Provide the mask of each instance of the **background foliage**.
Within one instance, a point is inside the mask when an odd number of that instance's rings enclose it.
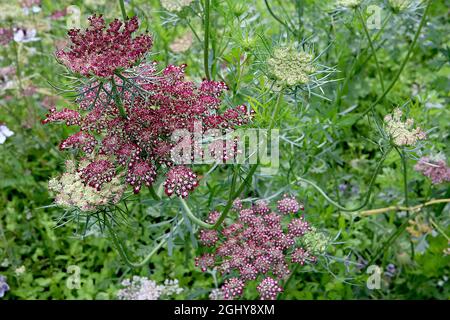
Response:
[[[372,298],[396,299],[449,298],[449,257],[448,253],[449,206],[439,205],[424,208],[419,216],[428,223],[434,222],[433,231],[415,239],[406,231],[385,247],[386,240],[407,220],[405,212],[392,211],[368,217],[336,209],[314,189],[305,184],[291,183],[296,176],[305,174],[348,208],[357,206],[368,191],[369,180],[379,159],[380,136],[372,117],[357,119],[382,94],[376,66],[360,20],[354,11],[330,13],[334,1],[269,1],[273,14],[285,24],[279,23],[268,10],[264,1],[213,0],[211,4],[211,21],[209,62],[212,78],[225,81],[230,87],[225,103],[232,105],[245,103],[252,106],[257,115],[252,127],[267,127],[273,116],[275,101],[270,82],[265,75],[264,62],[274,47],[307,38],[316,53],[322,52],[319,63],[339,70],[332,76],[338,80],[324,86],[323,98],[298,94],[284,95],[279,113],[274,116],[282,134],[280,169],[275,176],[256,175],[243,196],[250,198],[269,198],[289,191],[305,203],[305,215],[320,229],[337,238],[330,255],[329,264],[303,268],[292,277],[283,297],[287,299],[349,299]],[[6,87],[7,78],[1,78],[0,118],[15,134],[0,147],[0,274],[6,276],[11,289],[4,297],[8,299],[114,299],[122,279],[137,275],[146,276],[160,283],[168,278],[177,279],[185,290],[178,298],[205,299],[216,284],[213,276],[194,267],[194,258],[199,251],[195,238],[196,228],[188,223],[142,269],[131,269],[124,265],[108,238],[95,228],[82,237],[76,221],[60,220],[62,209],[51,206],[53,200],[47,189],[47,181],[62,171],[66,155],[57,150],[58,143],[71,130],[60,126],[41,126],[40,121],[47,112],[47,99],[53,99],[60,108],[71,104],[70,99],[60,96],[50,84],[61,83],[61,68],[52,56],[56,46],[65,36],[71,14],[57,20],[48,18],[54,12],[73,4],[81,9],[81,22],[84,26],[90,13],[102,13],[109,20],[121,16],[118,3],[111,1],[42,1],[42,11],[37,14],[8,16],[9,1],[0,0],[0,27],[17,26],[36,29],[39,40],[25,43],[15,41],[1,47],[0,67],[15,66],[14,85]],[[382,117],[398,106],[403,106],[422,128],[429,130],[428,139],[421,151],[449,154],[449,64],[448,1],[432,1],[427,22],[405,68],[387,97],[375,107],[375,113]],[[149,30],[155,36],[151,59],[173,64],[188,63],[187,78],[198,80],[204,77],[202,7],[197,1],[179,14],[166,12],[156,0],[133,0],[126,3],[128,12],[136,15],[142,20],[141,30]],[[363,19],[368,21],[367,5],[379,5],[385,27],[377,37],[378,28],[371,31],[385,84],[390,83],[404,58],[418,25],[423,9],[404,14],[392,13],[386,1],[366,1],[361,8]],[[166,198],[156,202],[144,191],[129,200],[128,216],[119,233],[138,257],[153,247],[155,237],[171,226],[156,224],[181,214],[179,203]],[[400,156],[393,151],[386,159],[366,209],[405,204],[403,175]],[[194,210],[202,216],[222,203],[227,197],[232,170],[224,165],[208,175],[209,166],[201,166],[195,169],[204,175],[200,188],[188,199]],[[450,198],[449,184],[432,185],[428,179],[413,170],[415,160],[407,159],[409,205],[420,204],[432,198]],[[384,275],[380,290],[367,290],[365,268],[357,268],[357,262],[374,260],[384,271],[390,263],[397,268],[393,276]],[[185,53],[175,53],[169,47],[174,40],[192,29],[196,31],[191,47]],[[81,289],[70,289],[66,284],[71,264],[81,268]],[[16,270],[22,266],[26,268],[22,274]]]

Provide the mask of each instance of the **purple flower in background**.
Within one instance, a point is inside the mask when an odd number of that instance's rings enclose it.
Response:
[[[386,268],[385,274],[386,276],[391,278],[395,276],[397,270],[396,269],[395,265],[391,263],[387,265]]]
[[[5,293],[10,290],[10,288],[6,281],[6,277],[0,275],[0,298],[4,297]]]
[[[415,166],[415,170],[422,173],[422,174],[431,179],[433,184],[439,184],[445,182],[450,182],[450,169],[447,165],[444,159],[440,159],[437,157],[422,157]]]

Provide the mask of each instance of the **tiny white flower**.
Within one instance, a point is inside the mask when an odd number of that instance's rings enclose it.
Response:
[[[0,144],[3,144],[6,140],[6,138],[10,137],[14,134],[7,126],[2,124],[1,126],[0,124]]]
[[[23,43],[32,42],[40,40],[38,37],[36,37],[37,32],[36,29],[16,29],[14,33],[14,41]]]

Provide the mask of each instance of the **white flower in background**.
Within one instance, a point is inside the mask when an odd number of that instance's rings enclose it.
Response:
[[[125,279],[121,284],[124,288],[118,291],[117,295],[118,299],[123,300],[157,300],[161,298],[166,298],[172,295],[176,295],[181,293],[184,289],[179,287],[178,279],[173,280],[167,279],[164,281],[164,285],[158,285],[156,282],[145,277],[134,276],[130,279]]]
[[[395,108],[392,114],[385,115],[384,119],[386,131],[390,136],[396,146],[411,146],[415,145],[418,141],[426,139],[426,133],[419,127],[414,128],[414,121],[411,117],[403,121],[402,118],[403,113],[400,108]]]
[[[166,279],[164,282],[164,287],[162,295],[166,296],[177,295],[183,292],[184,290],[183,288],[179,287],[179,282],[177,279],[171,280],[173,279]]]
[[[118,291],[117,296],[120,300],[158,300],[163,292],[164,286],[159,285],[158,286],[156,282],[145,277],[133,276],[132,280],[126,279],[121,283],[124,288]]]
[[[2,124],[0,124],[0,144],[3,144],[6,140],[6,138],[10,137],[14,134],[6,125]]]
[[[165,10],[173,12],[178,12],[182,10],[185,7],[189,6],[193,1],[194,0],[161,0],[161,5]]]
[[[182,36],[175,39],[174,40],[170,45],[170,49],[175,53],[182,53],[187,51],[191,46],[193,42],[193,34],[192,32],[188,32]]]
[[[16,276],[19,276],[26,272],[26,267],[23,265],[21,266],[17,268],[16,268],[14,272],[15,272]]]
[[[34,14],[36,14],[40,12],[41,12],[41,8],[38,6],[32,6],[31,8],[25,7],[24,6],[23,11],[25,15],[29,15],[30,13],[30,12]]]
[[[224,294],[222,290],[217,288],[213,289],[212,289],[209,295],[209,299],[212,300],[224,300]]]
[[[14,41],[21,43],[24,43],[38,41],[41,39],[37,37],[36,36],[37,32],[36,29],[28,29],[16,28],[14,31]]]

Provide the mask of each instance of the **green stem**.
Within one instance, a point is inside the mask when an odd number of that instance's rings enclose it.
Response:
[[[242,192],[245,187],[252,177],[256,170],[258,165],[256,163],[250,167],[250,171],[248,173],[246,177],[236,192],[232,192],[226,205],[219,218],[215,224],[209,224],[196,217],[192,212],[188,205],[184,199],[180,197],[180,201],[184,207],[187,217],[194,223],[206,229],[216,229],[220,226],[227,216],[232,206],[234,201]],[[233,184],[229,190],[234,190],[234,186]],[[236,181],[233,176],[232,184]],[[237,172],[234,173],[237,174]]]
[[[282,300],[286,291],[287,287],[292,279],[294,274],[297,270],[299,266],[298,262],[294,267],[292,271],[284,283],[282,287],[283,289],[284,287],[284,292],[278,296],[277,300]]]
[[[115,232],[112,226],[109,221],[105,218],[105,224],[110,234],[114,244],[118,250],[119,253],[124,262],[131,268],[138,268],[143,266],[147,264],[153,255],[157,253],[159,249],[161,249],[167,242],[171,232],[167,233],[164,237],[150,252],[144,259],[139,262],[132,262],[128,256],[126,252],[125,246],[119,238]],[[174,232],[180,226],[184,219],[182,217],[174,228],[172,232]]]
[[[272,128],[273,130],[274,123],[275,125],[275,120],[279,111],[281,99],[283,95],[283,90],[281,90],[278,94],[276,102],[272,116],[270,121],[269,128],[269,132]]]
[[[126,118],[127,116],[126,112],[123,106],[123,104],[118,91],[117,88],[116,83],[113,76],[112,78],[111,76],[112,92],[113,93],[115,102],[119,110],[119,112],[122,118]]]
[[[153,199],[158,201],[161,200],[157,193],[155,191],[153,187],[153,185],[152,185],[148,187],[149,192]]]
[[[380,171],[383,163],[390,152],[393,148],[389,148],[383,155],[378,164],[369,184],[369,189],[366,195],[365,199],[361,205],[355,208],[350,209],[345,207],[337,202],[333,200],[318,186],[313,182],[309,180],[299,177],[298,176],[296,180],[304,182],[310,185],[316,189],[327,201],[339,209],[343,211],[352,212],[358,211],[363,208],[368,204],[376,178]]]
[[[383,100],[386,96],[392,89],[399,78],[409,59],[411,55],[421,31],[425,23],[427,14],[432,1],[429,0],[426,7],[418,28],[414,36],[413,41],[409,47],[407,54],[394,78],[388,87],[378,99],[368,108],[362,113],[358,120],[362,118],[376,106],[379,102]]]
[[[356,10],[363,26],[363,29],[368,40],[371,51],[375,61],[378,75],[381,87],[384,92],[385,90],[384,83],[382,74],[380,66],[375,49],[365,22],[360,9],[358,7]]]
[[[403,173],[404,196],[404,202],[406,207],[409,207],[408,185],[407,170],[407,159],[405,154],[404,151],[400,151],[397,147],[396,149],[400,156],[402,161]],[[411,256],[414,260],[415,253],[414,244],[412,240],[410,239]],[[407,210],[407,220],[409,220],[410,214],[409,210],[408,212]]]
[[[287,23],[282,20],[274,13],[269,4],[267,0],[264,0],[266,7],[267,8],[270,15],[277,21],[281,24],[295,36],[297,35],[296,31],[291,28]]]
[[[211,77],[209,69],[209,40],[210,12],[210,0],[205,0],[204,9],[204,61],[205,75],[207,80],[211,80]]]
[[[344,80],[343,84],[338,91],[334,106],[337,107],[340,105],[342,98],[343,93],[347,90],[350,80],[353,79],[353,75],[360,71],[362,69],[360,65],[365,65],[365,63],[371,58],[372,52],[368,54],[365,60],[362,64],[361,63],[362,58],[366,55],[367,48],[365,48],[355,59],[351,67],[349,72],[347,72]],[[392,15],[390,12],[389,14],[385,19],[381,28],[375,35],[373,41],[377,40],[384,30]]]
[[[410,219],[406,219],[400,226],[388,239],[384,244],[376,253],[372,258],[368,264],[369,266],[373,264],[383,252],[388,249],[391,245],[403,232],[408,226],[409,224],[409,220],[415,218],[415,216],[419,214],[421,212],[419,211],[411,215]]]
[[[127,16],[125,7],[124,0],[119,0],[119,3],[123,19],[125,21],[127,20]]]

